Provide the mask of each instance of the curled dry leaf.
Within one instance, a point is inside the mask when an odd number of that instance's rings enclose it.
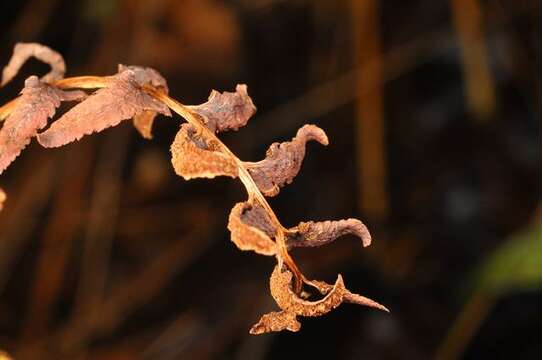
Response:
[[[363,246],[366,247],[371,244],[371,236],[369,231],[365,225],[359,220],[350,218],[345,220],[316,222],[301,222],[296,227],[289,229],[288,239],[287,243],[289,248],[300,247],[315,247],[327,244],[344,235],[351,234],[359,237],[362,241]]]
[[[221,93],[217,91],[212,90],[207,102],[200,105],[187,107],[194,113],[200,116],[204,124],[213,132],[220,132],[228,130],[236,130],[241,127],[245,126],[248,121],[256,112],[256,108],[247,92],[247,86],[242,84],[237,84],[235,92],[226,92]]]
[[[287,250],[296,247],[308,247],[324,245],[345,234],[355,234],[361,238],[365,247],[372,241],[368,230],[358,219],[317,222],[303,222],[288,231],[281,225],[263,195],[274,196],[297,175],[304,158],[306,143],[312,139],[326,146],[329,142],[324,131],[313,125],[304,125],[290,142],[272,144],[261,162],[242,162],[220,142],[214,133],[243,127],[256,110],[245,85],[237,85],[235,92],[212,92],[207,102],[197,106],[185,106],[167,96],[168,90],[166,80],[155,70],[143,67],[119,65],[119,73],[110,77],[78,77],[55,82],[63,77],[65,70],[64,61],[59,54],[39,44],[17,44],[13,57],[3,73],[2,85],[14,77],[26,59],[33,56],[51,65],[52,69],[41,82],[35,75],[27,79],[21,97],[0,107],[0,119],[6,119],[0,134],[0,174],[53,115],[62,101],[86,99],[68,111],[47,130],[38,135],[38,140],[44,147],[57,147],[118,124],[123,120],[134,118],[134,125],[144,137],[150,138],[153,121],[158,112],[170,116],[169,107],[188,120],[189,124],[182,125],[171,146],[172,163],[176,173],[186,179],[221,176],[240,177],[248,192],[249,200],[235,205],[230,213],[228,225],[232,240],[239,249],[252,251],[267,256],[275,255],[279,264],[275,268],[270,280],[271,294],[282,311],[266,313],[250,331],[254,334],[283,330],[298,331],[301,326],[297,316],[320,316],[339,306],[343,302],[350,302],[388,311],[385,307],[365,297],[352,293],[345,288],[343,280],[339,274],[334,286],[320,281],[308,281],[300,272]],[[303,283],[313,286],[324,296],[320,301],[309,301],[310,294],[302,290]],[[63,92],[59,87],[101,88],[89,97],[82,91]],[[4,192],[0,189],[0,210],[5,197]]]
[[[36,43],[17,43],[14,48],[13,54],[7,66],[3,68],[1,86],[3,86],[13,79],[24,64],[30,57],[34,57],[51,66],[51,71],[42,77],[41,80],[49,83],[63,78],[66,70],[64,59],[60,54],[46,46]]]
[[[5,121],[4,125],[0,131],[0,173],[2,173],[8,166],[20,153],[30,141],[30,139],[36,135],[38,130],[46,126],[48,118],[53,116],[61,101],[65,101],[80,100],[87,95],[81,91],[63,91],[40,81],[36,76],[32,76],[25,80],[25,85],[10,114]]]
[[[272,224],[266,211],[255,201],[247,201],[235,205],[230,213],[228,227],[231,233],[231,241],[241,250],[246,251],[250,250],[260,254],[269,256],[277,254],[276,243],[272,240],[275,236],[277,231]]]
[[[231,157],[221,152],[218,144],[212,139],[207,139],[193,126],[189,124],[183,124],[176,136],[174,141],[171,146],[172,163],[176,173],[187,180],[194,178],[213,178],[217,176],[228,176],[235,178],[239,175],[236,163]]]
[[[292,332],[296,332],[300,330],[301,325],[297,318],[296,314],[292,312],[282,311],[275,311],[263,315],[260,319],[250,330],[250,334],[257,335],[272,332],[277,332],[287,330]]]
[[[165,78],[157,71],[151,68],[136,66],[127,66],[120,64],[118,66],[118,72],[120,73],[126,70],[130,70],[134,72],[136,82],[141,86],[150,86],[167,94],[169,91]],[[152,139],[152,128],[157,112],[149,110],[144,110],[134,116],[133,121],[134,126],[142,136],[144,139]]]
[[[268,149],[264,160],[257,162],[245,162],[247,169],[263,194],[271,197],[277,195],[281,187],[292,182],[294,178],[298,173],[305,155],[305,147],[307,142],[313,140],[317,141],[323,145],[328,145],[328,139],[324,131],[320,128],[314,125],[307,124],[298,130],[297,134],[290,142],[274,143]]]
[[[384,306],[368,298],[352,293],[346,289],[341,275],[338,275],[337,279],[334,285],[329,285],[323,282],[316,282],[318,289],[326,295],[321,300],[315,301],[310,301],[300,298],[292,289],[292,273],[287,270],[281,270],[278,264],[271,275],[270,284],[271,294],[282,311],[265,314],[258,323],[253,326],[250,332],[253,334],[259,334],[268,332],[285,330],[298,331],[300,326],[296,318],[297,316],[314,317],[323,315],[334,309],[344,302],[349,302],[376,308],[384,311],[388,311]]]
[[[67,112],[59,119],[53,123],[49,129],[38,135],[38,140],[43,147],[58,147],[79,139],[94,132],[100,132],[106,128],[114,126],[123,120],[130,119],[144,111],[149,110],[170,116],[169,108],[162,103],[148,95],[136,81],[136,74],[132,69],[127,69],[110,78],[108,86],[98,90],[83,102],[75,106]]]
[[[152,133],[152,127],[157,113],[149,110],[145,110],[140,113],[135,115],[133,119],[133,125],[143,138],[149,140],[153,138]]]

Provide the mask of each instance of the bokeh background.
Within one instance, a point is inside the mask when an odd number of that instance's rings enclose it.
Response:
[[[373,246],[363,249],[357,239],[347,236],[326,247],[292,252],[307,276],[332,281],[341,272],[350,289],[380,301],[391,309],[391,314],[346,304],[320,319],[302,319],[302,332],[252,336],[247,332],[263,313],[276,308],[267,287],[274,259],[238,251],[230,241],[226,225],[230,207],[246,198],[240,183],[225,178],[185,181],[175,175],[169,161],[169,147],[182,119],[159,118],[152,141],[143,140],[128,122],[59,149],[43,150],[34,141],[0,179],[9,197],[0,216],[0,348],[16,359],[491,359],[538,359],[542,357],[542,214],[538,210],[541,195],[542,45],[542,2],[534,0],[314,0],[19,0],[0,3],[0,63],[7,63],[15,42],[41,42],[64,54],[69,76],[114,74],[118,63],[152,66],[168,78],[171,96],[186,104],[204,103],[211,89],[232,91],[237,83],[246,83],[259,111],[246,127],[221,137],[243,160],[260,160],[271,142],[289,140],[303,123],[314,123],[326,130],[332,143],[326,148],[310,142],[300,175],[270,202],[285,225],[292,226],[300,221],[359,217],[372,229]],[[47,66],[31,60],[15,81],[0,90],[2,104],[17,95],[26,76],[45,73]]]

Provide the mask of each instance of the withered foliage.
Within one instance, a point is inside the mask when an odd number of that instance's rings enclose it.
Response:
[[[263,194],[270,197],[278,194],[281,187],[292,182],[294,178],[298,173],[305,155],[305,144],[309,141],[314,140],[323,145],[328,145],[328,139],[324,131],[316,126],[312,125],[306,125],[298,130],[297,134],[290,142],[278,143],[273,143],[268,149],[264,160],[257,162],[244,162],[245,166]]]
[[[136,77],[137,72],[129,68],[125,68],[119,73],[108,78],[106,87],[98,90],[84,101],[75,106],[56,121],[44,132],[38,135],[38,142],[45,147],[58,147],[79,139],[85,135],[101,131],[109,127],[116,126],[123,120],[130,119],[146,110],[170,116],[169,108],[146,93],[143,89],[144,83],[137,82],[145,77]]]
[[[226,176],[240,179],[247,191],[248,199],[235,205],[230,213],[228,224],[232,242],[241,250],[276,257],[277,263],[270,279],[271,294],[281,310],[264,315],[249,331],[254,334],[285,330],[298,331],[301,326],[298,317],[321,316],[345,302],[363,305],[387,311],[385,307],[370,299],[350,292],[339,274],[334,285],[319,281],[308,280],[300,271],[288,252],[290,248],[319,246],[329,243],[346,234],[358,235],[364,247],[370,245],[371,237],[365,225],[357,219],[315,222],[302,222],[288,229],[282,225],[265,198],[278,195],[281,187],[291,183],[300,170],[308,142],[313,140],[327,146],[328,139],[324,131],[315,125],[304,125],[291,141],[271,144],[264,160],[256,162],[241,161],[217,138],[216,133],[243,127],[257,110],[248,94],[246,85],[237,85],[235,92],[222,92],[212,91],[207,102],[194,106],[186,106],[169,97],[167,82],[155,69],[120,65],[116,74],[106,77],[86,76],[62,79],[65,69],[63,58],[51,49],[38,44],[18,44],[9,65],[4,69],[3,84],[13,78],[28,57],[33,56],[51,65],[52,71],[40,80],[35,76],[28,77],[20,97],[0,107],[0,119],[6,119],[0,133],[0,173],[6,168],[35,135],[43,147],[62,146],[82,137],[117,125],[123,120],[132,119],[137,130],[146,138],[151,138],[152,125],[157,114],[171,116],[170,109],[183,117],[188,123],[182,124],[171,146],[172,164],[176,173],[186,179]],[[54,115],[61,101],[80,100],[44,132],[38,133]],[[320,300],[309,300],[303,288],[304,284],[314,288],[322,295]],[[69,87],[95,91],[89,95],[80,90],[66,91]],[[0,207],[6,195],[0,189]]]
[[[8,115],[0,132],[0,174],[4,171],[10,163],[14,160],[40,129],[44,128],[47,124],[47,119],[54,116],[56,110],[62,101],[80,100],[86,97],[85,92],[79,91],[64,91],[41,81],[35,76],[31,76],[25,80],[25,85],[10,114]]]
[[[278,312],[273,312],[263,315],[259,322],[253,326],[250,332],[253,334],[259,334],[267,332],[285,330],[298,331],[302,325],[297,321],[297,316],[314,317],[323,315],[337,307],[342,303],[346,302],[373,307],[386,311],[389,311],[385,307],[372,300],[357,294],[352,293],[346,289],[341,275],[338,275],[337,280],[333,286],[321,281],[309,283],[319,291],[325,297],[316,301],[310,301],[302,298],[292,289],[292,273],[286,269],[281,269],[281,265],[277,265],[272,274],[270,280],[270,285],[271,293],[276,303],[282,310]]]
[[[13,79],[24,64],[30,57],[34,57],[51,66],[51,71],[40,79],[45,82],[50,82],[62,79],[64,76],[66,70],[66,66],[63,57],[57,52],[47,47],[37,43],[19,43],[15,45],[13,54],[8,65],[4,67],[2,74],[2,78],[0,86],[3,86]]]

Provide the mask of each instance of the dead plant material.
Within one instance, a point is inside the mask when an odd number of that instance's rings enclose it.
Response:
[[[4,82],[12,79],[29,56],[34,56],[50,64],[53,70],[40,81],[37,76],[29,77],[19,98],[1,107],[0,113],[6,120],[0,132],[0,173],[8,166],[33,137],[37,136],[39,143],[46,148],[62,146],[85,136],[119,124],[123,120],[134,119],[135,128],[146,138],[150,138],[153,121],[157,114],[171,116],[170,109],[184,118],[188,123],[181,126],[171,146],[172,164],[176,173],[185,179],[227,176],[240,179],[247,191],[248,199],[235,205],[230,213],[228,226],[232,242],[243,251],[250,250],[262,255],[276,256],[277,264],[270,280],[271,294],[282,311],[266,314],[251,330],[252,334],[284,330],[297,331],[301,328],[298,316],[322,316],[346,301],[387,311],[385,307],[372,300],[348,291],[340,274],[334,285],[307,279],[300,271],[288,252],[289,248],[322,246],[346,234],[357,235],[365,247],[372,241],[369,232],[363,223],[356,219],[316,222],[302,222],[290,229],[284,228],[264,196],[276,196],[284,185],[291,183],[300,170],[308,141],[314,140],[323,145],[329,144],[325,131],[314,125],[303,125],[291,141],[272,144],[264,160],[257,162],[243,162],[221,142],[215,134],[229,130],[236,130],[244,126],[257,110],[244,85],[237,85],[235,92],[218,92],[213,90],[207,102],[196,106],[186,106],[168,96],[167,82],[156,70],[144,67],[119,65],[117,74],[105,77],[87,76],[62,79],[65,69],[62,57],[42,44],[16,45],[13,58],[4,73]],[[80,100],[45,131],[39,134],[62,101]],[[303,285],[315,287],[323,297],[319,300],[309,301],[304,295]],[[89,96],[81,90],[65,91],[74,88],[94,91]]]

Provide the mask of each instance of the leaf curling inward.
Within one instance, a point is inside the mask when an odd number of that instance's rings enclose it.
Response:
[[[16,76],[20,69],[30,57],[34,57],[43,62],[48,64],[51,68],[50,72],[43,76],[41,80],[49,83],[63,78],[66,70],[66,66],[62,55],[48,47],[37,43],[17,43],[14,47],[13,54],[8,64],[3,69],[1,82],[0,86],[3,86],[12,80]]]
[[[201,133],[200,135],[194,126],[184,123],[181,127],[176,136],[172,144],[170,149],[172,156],[171,161],[177,175],[182,177],[187,180],[195,178],[213,178],[217,176],[229,176],[235,179],[238,175],[237,165],[231,157],[221,152],[219,147],[213,139],[205,139]]]
[[[236,130],[241,127],[245,126],[248,121],[255,113],[257,109],[247,92],[247,86],[243,84],[237,84],[235,92],[229,92],[225,91],[221,93],[215,90],[212,90],[207,102],[194,106],[187,106],[191,111],[202,118],[203,122],[207,128],[214,132],[221,132],[229,130]]]
[[[253,251],[262,255],[271,256],[277,253],[277,244],[272,240],[275,236],[277,230],[272,224],[267,213],[259,204],[253,201],[248,201],[235,204],[229,215],[228,228],[231,233],[231,240],[240,250],[247,251]]]
[[[38,142],[45,147],[58,147],[79,139],[86,135],[103,130],[118,124],[123,120],[130,119],[146,110],[157,112],[167,116],[171,115],[169,108],[146,93],[137,82],[134,71],[127,69],[111,77],[108,86],[98,90],[84,101],[72,108],[50,126],[45,132],[38,134]]]
[[[297,132],[296,136],[289,142],[277,143],[273,143],[266,152],[266,158],[258,162],[245,162],[246,167],[262,193],[269,197],[275,196],[280,192],[280,188],[286,184],[290,184],[299,172],[305,155],[306,143],[312,140],[316,141],[323,145],[329,144],[327,136],[323,130],[315,125],[307,124],[300,128]]]
[[[363,247],[368,247],[371,243],[371,236],[369,231],[365,225],[358,219],[349,218],[345,220],[314,222],[312,221],[299,223],[296,227],[290,228],[287,237],[287,242],[288,248],[301,247],[314,247],[321,246],[334,241],[340,237],[348,234],[352,234],[358,237],[362,240]]]
[[[147,85],[165,93],[168,94],[169,90],[166,79],[157,71],[153,68],[130,65],[130,66],[119,64],[118,67],[118,74],[126,70],[130,70],[134,72],[135,81],[142,87]],[[152,129],[155,118],[157,115],[157,111],[145,110],[133,116],[133,125],[143,138],[148,140],[152,139]]]
[[[338,275],[337,279],[334,285],[330,285],[324,282],[315,282],[318,288],[325,296],[321,300],[315,301],[309,301],[298,297],[292,289],[292,273],[287,270],[282,271],[278,264],[272,273],[270,281],[271,294],[282,311],[265,314],[251,329],[251,333],[256,334],[260,334],[268,332],[285,330],[298,331],[301,326],[294,326],[297,322],[296,316],[314,317],[323,315],[334,309],[344,302],[348,302],[375,308],[388,312],[388,309],[382,305],[372,300],[357,294],[352,293],[346,289],[341,275]]]
[[[5,121],[0,133],[0,175],[30,142],[30,139],[36,135],[38,131],[47,125],[47,119],[53,116],[62,101],[68,101],[81,100],[87,96],[83,91],[63,91],[41,81],[35,76],[31,76],[25,80],[25,85],[11,112]]]

